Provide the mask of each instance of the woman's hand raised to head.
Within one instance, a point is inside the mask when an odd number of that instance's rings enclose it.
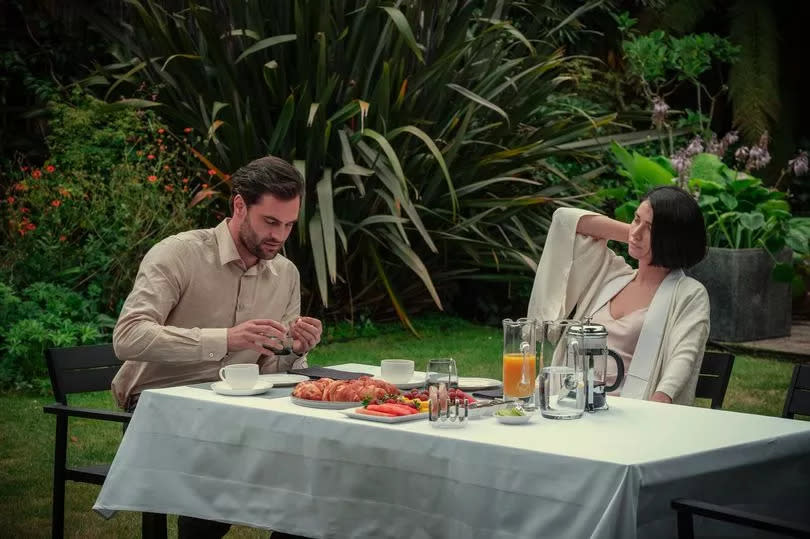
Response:
[[[578,220],[577,227],[577,233],[598,239],[613,240],[628,244],[630,225],[610,218],[603,215],[585,215]]]

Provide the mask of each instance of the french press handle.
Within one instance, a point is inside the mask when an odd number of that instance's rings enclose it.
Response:
[[[620,386],[623,379],[625,370],[624,366],[624,362],[618,354],[612,350],[608,349],[607,351],[609,356],[616,360],[617,368],[617,375],[616,380],[614,384],[610,386],[606,386],[604,390],[607,393],[616,390]]]

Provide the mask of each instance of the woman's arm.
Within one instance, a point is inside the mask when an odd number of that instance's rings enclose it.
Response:
[[[589,236],[599,239],[612,240],[627,243],[629,234],[630,225],[610,218],[602,215],[585,215],[579,219],[576,230],[578,234]]]

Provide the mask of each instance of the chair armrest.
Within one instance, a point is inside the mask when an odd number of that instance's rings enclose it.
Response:
[[[677,511],[701,516],[707,518],[723,521],[749,527],[797,537],[810,537],[810,526],[799,523],[766,516],[692,499],[679,498],[671,501],[671,508]]]
[[[103,410],[88,408],[75,407],[58,403],[54,403],[43,407],[44,413],[69,416],[70,417],[77,417],[126,423],[130,421],[132,414],[127,412],[123,412]]]

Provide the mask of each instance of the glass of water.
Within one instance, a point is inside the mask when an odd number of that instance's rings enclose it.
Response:
[[[451,358],[429,360],[426,372],[426,387],[429,399],[429,421],[432,426],[449,428],[466,426],[467,408],[466,403],[459,403],[450,398],[450,389],[457,387],[458,383],[458,375],[455,361]]]
[[[575,320],[543,321],[541,348],[542,365],[547,365],[541,369],[538,382],[540,408],[543,417],[551,419],[574,419],[582,417],[585,406],[584,344],[581,335],[568,334],[569,326],[581,324]]]

